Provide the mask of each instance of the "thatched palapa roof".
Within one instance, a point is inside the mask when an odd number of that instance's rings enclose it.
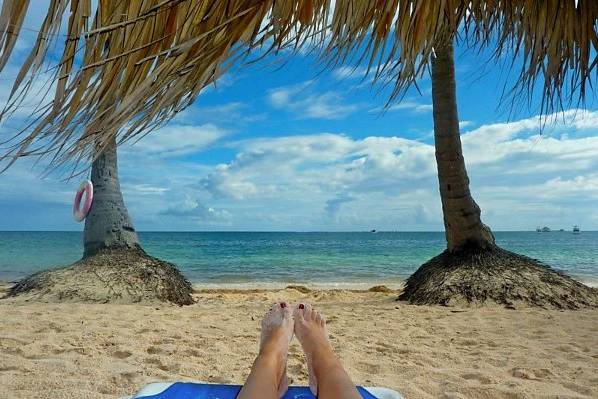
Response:
[[[49,68],[54,92],[33,114],[29,125],[1,144],[0,160],[11,162],[22,156],[51,154],[53,165],[69,160],[86,161],[114,136],[119,143],[144,134],[172,117],[195,100],[202,89],[255,47],[261,47],[261,55],[288,47],[316,46],[330,63],[342,62],[357,52],[369,65],[376,79],[393,82],[393,99],[422,74],[432,55],[434,43],[442,37],[461,35],[476,45],[493,47],[496,57],[521,55],[524,63],[518,80],[519,87],[530,89],[538,80],[542,86],[546,106],[559,105],[563,98],[583,98],[597,73],[598,28],[598,0],[474,0],[470,1],[362,0],[309,0],[287,1],[261,0],[133,0],[125,1],[97,0],[97,9],[92,9],[92,0],[50,0],[46,18],[40,26],[23,27],[24,16],[35,3],[27,0],[3,0],[0,16],[0,71],[6,66],[20,32],[24,28],[38,31],[37,39],[14,81],[10,99],[1,117],[5,121],[38,79]],[[52,45],[63,42],[63,50],[59,60],[52,56]],[[59,29],[65,15],[69,18],[65,36]]]

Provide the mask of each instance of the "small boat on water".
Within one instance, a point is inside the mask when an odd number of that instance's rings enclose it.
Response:
[[[552,231],[549,227],[545,226],[541,228],[537,228],[536,231],[538,232],[547,233],[545,232],[550,232]]]
[[[573,232],[574,234],[578,234],[580,233],[580,229],[579,226],[575,225],[573,228]]]

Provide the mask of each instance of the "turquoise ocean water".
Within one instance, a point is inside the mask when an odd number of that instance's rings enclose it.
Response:
[[[292,283],[328,286],[370,286],[374,284],[398,285],[420,265],[445,249],[444,233],[438,232],[321,233],[244,232],[141,232],[140,237],[143,246],[149,254],[175,263],[192,282],[207,286],[217,285],[236,286],[276,286]],[[495,232],[498,244],[507,249],[538,259],[587,283],[595,286],[598,282],[598,232],[583,232],[577,235],[567,232],[538,233],[534,232]],[[0,281],[13,281],[33,272],[74,262],[82,255],[82,232],[0,232]]]

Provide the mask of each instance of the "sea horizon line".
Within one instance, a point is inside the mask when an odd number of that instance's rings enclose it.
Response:
[[[444,233],[444,230],[379,230],[374,230],[135,230],[139,233]],[[82,233],[84,230],[45,230],[0,230],[0,233],[40,233],[44,232],[61,233]],[[531,232],[538,232],[534,229],[526,230],[496,230],[492,229],[493,233],[508,233]],[[563,229],[562,231],[558,229],[553,229],[549,233],[572,232],[572,229]],[[582,232],[598,232],[598,230],[582,230]]]

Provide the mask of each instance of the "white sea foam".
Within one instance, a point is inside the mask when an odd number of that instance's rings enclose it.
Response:
[[[592,277],[584,276],[582,277],[574,276],[575,279],[586,285],[590,287],[598,288],[598,277]]]
[[[210,283],[198,282],[193,283],[194,288],[199,290],[208,289],[236,289],[240,290],[257,289],[275,290],[279,289],[283,289],[289,286],[302,286],[311,289],[317,290],[338,289],[361,290],[366,290],[375,286],[383,285],[391,289],[401,289],[404,285],[404,280],[396,279],[391,280],[361,281],[313,282],[299,282],[295,281],[291,282],[255,281],[249,282],[214,282]]]

